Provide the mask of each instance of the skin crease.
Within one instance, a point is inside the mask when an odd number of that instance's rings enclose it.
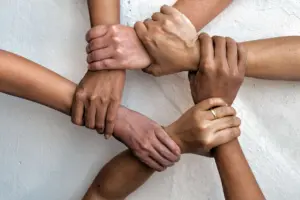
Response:
[[[19,56],[0,50],[0,81],[0,91],[8,94],[30,100],[44,105],[69,115],[71,114],[71,110],[72,98],[75,92],[76,85],[60,76],[38,65]],[[114,136],[121,141],[127,146],[131,148],[135,155],[140,156],[141,160],[145,163],[156,166],[156,169],[160,171],[164,169],[163,167],[154,162],[154,160],[148,159],[151,155],[156,153],[155,148],[160,148],[160,146],[155,146],[155,144],[163,143],[166,148],[177,147],[176,143],[172,140],[169,137],[162,127],[152,120],[134,111],[132,111],[124,107],[120,107],[118,111]],[[169,165],[177,161],[178,157],[171,154],[167,154],[164,156],[158,156],[163,164]],[[180,148],[172,150],[180,154]],[[170,151],[161,149],[162,151],[167,153]],[[172,160],[163,159],[168,156]]]
[[[282,37],[243,42],[241,43],[247,52],[246,76],[250,77],[275,80],[281,80],[296,81],[300,80],[300,67],[299,69],[300,61],[300,36],[289,36],[287,37]],[[186,32],[194,33],[194,28],[185,23],[184,20],[177,20],[178,15],[180,19],[183,16],[175,13],[172,15],[160,15],[159,19],[156,17],[152,28],[151,35],[146,37],[144,35],[140,38],[143,44],[155,44],[159,41],[160,47],[164,47],[162,51],[154,46],[153,50],[156,50],[157,60],[164,59],[165,63],[174,63],[172,62],[182,63],[181,66],[177,65],[167,65],[169,69],[164,69],[162,65],[160,70],[151,69],[148,64],[143,67],[145,71],[154,75],[159,76],[164,75],[166,70],[169,73],[174,73],[180,71],[192,71],[196,70],[195,66],[185,64],[187,63],[196,60],[200,59],[199,55],[191,54],[192,55],[188,62],[183,63],[182,59],[178,60],[176,59],[181,58],[182,51],[188,51],[188,45],[186,45],[186,49],[177,49],[165,48],[170,44],[170,39],[175,37],[173,35],[183,35],[171,27],[178,26],[185,27]],[[189,44],[191,39],[183,39],[183,41],[177,40],[178,44],[177,46],[182,47],[185,42]],[[156,39],[161,37],[162,33],[161,29],[164,30],[168,30],[168,32],[164,32],[164,38],[171,38],[169,39],[156,41]],[[169,55],[171,54],[175,56],[168,61],[165,57],[160,59],[159,55]],[[130,40],[135,40],[136,34],[129,34]],[[105,68],[114,69],[114,67],[107,64]],[[140,59],[145,61],[149,60],[149,56]],[[195,49],[199,49],[198,43],[195,43]],[[97,37],[94,30],[93,37]],[[127,44],[121,43],[125,46]],[[154,58],[152,54],[152,61]],[[175,44],[171,43],[174,47]],[[124,29],[120,29],[121,32]],[[119,40],[122,41],[121,37]]]
[[[117,111],[120,105],[125,81],[125,70],[113,70],[109,71],[105,70],[100,72],[94,72],[88,71],[83,78],[77,87],[72,106],[72,122],[78,125],[84,125],[88,128],[94,129],[96,128],[101,132],[105,132],[106,138],[110,137],[113,133]],[[88,0],[91,22],[92,27],[97,25],[106,24],[119,24],[120,20],[120,4],[119,0]],[[99,88],[103,88],[100,92]],[[83,122],[83,118],[85,119],[85,123]]]
[[[189,20],[193,24],[197,31],[204,27],[207,24],[214,18],[232,2],[232,0],[179,0],[172,6],[185,15]],[[94,53],[88,51],[89,55],[88,56],[95,62],[89,63],[89,70],[110,69],[136,69],[140,65],[132,63],[128,64],[128,60],[136,60],[127,58],[129,57],[124,56],[124,59],[119,59],[123,57],[123,56],[116,56],[116,58],[107,57],[103,57],[104,54],[110,54],[106,51],[113,49],[111,48],[102,48],[107,40],[101,39],[102,34],[95,34],[96,31],[93,32],[94,38],[99,38],[94,40],[94,43],[98,43],[98,45],[90,45],[99,47],[93,50]],[[131,51],[136,52],[141,48],[138,46],[132,47],[131,43],[125,41],[132,41],[136,44],[138,44],[137,40],[134,33],[127,28],[120,26],[110,26],[109,29],[118,29],[118,32],[123,31],[128,31],[128,34],[123,34],[119,33],[117,39],[119,45],[125,49],[135,48],[137,50],[131,49]],[[149,66],[151,63],[149,62],[150,58],[148,55],[144,57],[140,57],[137,59],[139,63],[146,63],[141,69]],[[194,55],[198,56],[197,50],[193,50]],[[113,55],[121,53],[115,52],[114,51]],[[173,37],[172,39],[177,38],[175,39],[179,40],[179,38]],[[126,38],[122,38],[122,35],[126,36]],[[164,47],[166,45],[160,45],[160,47]],[[116,44],[116,41],[110,44]],[[125,55],[128,53],[124,52],[122,53]],[[101,27],[97,26],[96,29],[99,27],[101,30]],[[191,33],[196,31],[194,29]],[[180,26],[176,26],[177,29]],[[196,36],[192,39],[196,39]],[[197,65],[197,63],[192,65]]]
[[[191,108],[177,120],[166,128],[166,130],[174,141],[180,146],[182,153],[190,153],[197,154],[199,150],[209,150],[219,145],[228,142],[240,135],[239,127],[240,121],[235,115],[235,111],[232,107],[227,107],[225,101],[218,98],[206,100]],[[134,158],[128,150],[119,154],[106,164],[101,170],[86,194],[83,198],[83,200],[124,200],[128,195],[134,191],[152,176],[154,172]],[[220,118],[215,120],[208,108],[219,107],[214,109]],[[120,167],[120,163],[122,163],[122,167]]]
[[[192,111],[200,104],[197,104],[183,115],[176,122],[165,128],[175,142],[180,146],[183,153],[196,153],[199,149],[206,150],[216,147],[214,151],[215,160],[221,177],[224,193],[227,200],[254,199],[264,199],[263,195],[256,181],[236,139],[227,143],[224,141],[216,143],[212,136],[202,137],[205,130],[210,130],[217,125],[206,124],[201,115]],[[228,38],[217,37],[211,38],[205,33],[200,36],[201,49],[200,47],[200,55],[206,62],[201,62],[200,68],[203,68],[202,72],[192,73],[189,75],[191,88],[193,99],[196,104],[201,100],[208,96],[220,96],[227,100],[222,105],[232,103],[241,84],[245,73],[246,54],[242,47],[233,40]],[[131,156],[130,152],[126,151],[118,155],[103,167],[89,189],[83,200],[96,200],[100,199],[115,200],[125,199],[131,193],[143,184],[154,172],[146,168]],[[222,107],[213,108],[217,106],[210,105],[214,110],[216,115],[216,119],[222,119],[225,115],[219,114]],[[206,115],[214,119],[214,117],[209,110]],[[208,84],[200,84],[203,78]],[[225,93],[221,90],[232,91],[231,93]],[[206,141],[205,145],[199,141]],[[239,182],[241,185],[234,185]],[[228,129],[223,130],[225,133]],[[209,109],[208,105],[205,109]],[[219,138],[223,138],[221,134]],[[238,171],[237,175],[234,171]],[[235,111],[230,114],[235,114]],[[122,167],[119,166],[122,162]],[[209,128],[209,125],[213,125]]]
[[[197,103],[209,97],[221,97],[230,105],[232,104],[243,81],[246,69],[246,57],[247,55],[244,48],[241,44],[237,44],[233,39],[217,36],[211,37],[204,33],[199,36],[200,45],[200,58],[201,58],[198,71],[189,73],[190,86],[194,102]],[[214,151],[214,155],[221,179],[224,193],[226,200],[254,200],[261,200],[265,199],[263,194],[258,185],[244,155],[237,139],[234,140],[219,146]]]
[[[94,72],[88,71],[77,87],[73,100],[72,111],[72,121],[76,124],[82,125],[83,121],[83,115],[85,120],[85,125],[89,128],[96,129],[101,133],[105,128],[106,137],[109,137],[113,132],[116,120],[118,116],[117,112],[120,105],[125,79],[125,70],[104,70]],[[127,138],[126,142],[139,158],[153,168],[159,171],[163,170],[167,167],[173,165],[180,157],[180,152],[179,148],[163,130],[154,122],[141,115],[136,115],[132,111],[126,114],[131,116],[128,118],[135,118],[145,127],[137,129],[136,131],[144,134],[138,134],[134,140],[130,140]],[[119,24],[119,12],[120,2],[117,0],[89,0],[88,3],[90,14],[91,23],[92,27],[99,25],[106,25]],[[87,40],[93,43],[93,39],[87,36]],[[106,34],[112,34],[113,32],[107,30]],[[103,32],[96,30],[96,32],[102,34]],[[88,57],[86,61],[90,61],[91,57]],[[125,126],[124,129],[129,127]]]

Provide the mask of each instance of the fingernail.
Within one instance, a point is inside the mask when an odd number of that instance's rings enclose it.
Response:
[[[105,135],[105,139],[107,139],[108,140],[111,136],[112,135],[106,134]]]

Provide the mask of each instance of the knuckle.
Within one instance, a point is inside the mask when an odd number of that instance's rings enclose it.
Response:
[[[203,131],[202,132],[208,129],[209,125],[208,123],[199,123],[197,127],[199,131]]]
[[[209,70],[213,70],[215,68],[215,64],[213,60],[208,58],[203,58],[205,59],[201,59],[200,64],[200,66],[205,70],[203,71]]]
[[[90,95],[88,98],[89,101],[92,102],[96,101],[98,99],[98,95],[96,94],[92,94],[94,95]]]
[[[81,88],[77,90],[76,95],[75,97],[77,97],[75,98],[81,101],[84,101],[86,99],[87,95],[87,94],[83,88]]]
[[[150,146],[148,142],[142,142],[140,145],[140,149],[144,152],[149,152],[150,150]]]
[[[174,23],[170,20],[168,19],[164,19],[166,20],[163,20],[163,24],[161,24],[165,27],[168,27],[172,25]]]
[[[110,28],[110,29],[113,35],[114,34],[115,35],[119,32],[120,26],[119,24],[113,24],[115,25],[111,25]]]
[[[124,51],[123,50],[121,47],[117,47],[115,50],[116,54],[118,55],[122,55]]]
[[[100,103],[103,104],[107,104],[109,101],[107,97],[106,96],[102,96],[101,98],[100,96]]]
[[[208,105],[211,106],[215,105],[216,104],[218,100],[215,98],[212,98],[208,99]]]
[[[116,43],[120,43],[121,40],[120,37],[116,36],[112,36],[112,40]]]
[[[108,116],[106,119],[107,123],[112,124],[114,123],[115,119],[116,118],[112,116]]]
[[[202,144],[204,149],[207,151],[209,151],[212,147],[212,141],[211,137],[207,137],[202,141],[203,143]]]

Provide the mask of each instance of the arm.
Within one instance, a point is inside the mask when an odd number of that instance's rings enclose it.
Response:
[[[173,5],[174,9],[178,10],[186,16],[184,20],[188,25],[183,27],[177,26],[178,29],[183,30],[183,34],[176,38],[178,32],[176,28],[171,31],[159,30],[163,25],[166,26],[166,23],[154,23],[154,27],[145,38],[145,34],[138,34],[138,39],[133,30],[125,26],[109,27],[109,32],[111,32],[112,38],[117,38],[117,40],[111,40],[109,36],[105,36],[102,32],[96,28],[88,33],[88,38],[94,38],[93,42],[89,41],[88,52],[90,54],[88,60],[90,70],[117,69],[140,69],[148,67],[151,63],[149,56],[152,58],[152,66],[144,72],[159,76],[180,71],[194,69],[199,59],[195,49],[190,48],[196,44],[197,32],[201,29],[215,17],[230,4],[233,0],[179,0]],[[159,16],[166,13],[162,11],[159,13],[154,13],[152,17],[153,21],[161,21]],[[110,50],[105,43],[110,40],[111,45],[121,51]],[[140,21],[135,27],[143,26],[136,33],[147,30]],[[183,55],[179,54],[174,55],[174,51],[179,52],[188,52]],[[187,59],[186,55],[192,55],[193,59]],[[140,39],[146,48],[147,53],[139,40]],[[171,34],[171,38],[168,38],[170,32],[176,34]],[[100,30],[104,27],[98,27]],[[185,51],[179,51],[184,48]],[[162,72],[157,71],[163,69]],[[154,47],[158,44],[157,48]],[[173,41],[175,37],[176,41]]]
[[[265,199],[250,168],[241,148],[238,142],[236,140],[220,146],[215,150],[215,160],[220,176],[222,183],[225,199],[228,200],[263,200]]]
[[[246,68],[246,53],[242,46],[230,38],[225,38],[216,36],[212,38],[205,34],[201,34],[199,38],[201,46],[200,49],[200,57],[201,59],[198,72],[190,72],[189,74],[192,96],[195,103],[197,103],[206,98],[213,97],[221,97],[230,105],[232,104],[238,92],[240,85],[242,84]],[[220,174],[224,192],[226,199],[231,200],[250,199],[260,200],[264,198],[262,193],[246,160],[242,152],[241,148],[237,139],[220,146],[215,149],[215,158]]]
[[[93,27],[99,25],[106,24],[104,25],[119,24],[120,22],[120,0],[88,0],[88,5],[90,17],[91,27]]]
[[[178,0],[173,6],[186,16],[187,16],[192,23],[195,27],[198,32],[201,29],[206,25],[213,19],[229,5],[232,1],[233,0]]]
[[[240,122],[237,117],[231,116],[235,114],[234,109],[224,106],[225,102],[220,99],[208,99],[193,107],[184,114],[176,121],[167,127],[166,130],[170,136],[180,147],[182,153],[192,153],[197,154],[198,151],[205,149],[209,151],[212,148],[231,140],[239,135],[239,129],[236,127],[239,126]],[[134,191],[150,178],[154,171],[143,164],[133,157],[131,153],[127,150],[116,156],[103,167],[91,185],[83,200],[124,200],[128,195]],[[214,107],[219,107],[214,110],[221,118],[217,120],[213,123],[209,121],[213,119],[209,110],[209,109]],[[229,122],[233,120],[233,125]],[[211,138],[212,134],[216,137]],[[201,128],[202,126],[207,128]]]
[[[26,99],[42,104],[69,115],[71,114],[72,97],[75,95],[76,84],[41,66],[21,57],[5,51],[0,51],[0,91],[8,94]],[[121,106],[118,108],[117,115],[116,124],[114,132],[114,136],[132,150],[135,155],[141,159],[141,161],[159,171],[164,170],[163,166],[169,166],[176,161],[177,161],[180,154],[180,149],[170,138],[160,125],[154,121],[139,113],[133,111]],[[160,151],[156,151],[157,147]]]
[[[300,36],[291,36],[289,37],[283,37],[251,41],[246,42],[242,43],[248,51],[248,58],[247,65],[246,76],[251,77],[267,79],[292,80],[300,80]]]
[[[0,92],[27,99],[42,104],[69,115],[72,102],[72,98],[75,92],[76,85],[70,81],[49,70],[19,56],[4,51],[0,51]],[[207,101],[192,109],[183,116],[175,123],[166,128],[172,138],[181,148],[183,153],[191,152],[195,152],[198,146],[204,147],[208,150],[216,146],[231,140],[239,135],[238,128],[240,122],[235,116],[235,111],[227,106],[224,110],[225,101],[218,99],[211,101]],[[154,171],[136,159],[128,149],[126,152],[118,156],[109,163],[102,171],[90,189],[88,195],[93,197],[85,197],[88,199],[99,199],[99,191],[102,191],[102,196],[113,195],[127,195],[138,187],[151,176]],[[136,113],[134,117],[128,114],[128,109],[121,107],[118,111],[118,116],[116,124],[116,131],[115,136],[124,139],[124,135],[128,135],[131,141],[135,136],[141,134],[135,130],[141,131],[144,136],[143,129],[145,125],[145,121],[141,121],[141,116]],[[220,124],[224,128],[230,128],[226,131],[220,131],[216,133],[209,132],[211,123],[207,121],[208,125],[202,123],[206,120],[200,116],[209,116],[205,110],[217,106],[223,106],[215,111],[228,120],[221,120],[216,124]],[[123,178],[129,175],[136,177],[130,184]],[[216,140],[212,141],[207,139],[210,134],[217,135]],[[146,126],[146,131],[151,132],[152,127]],[[202,130],[202,135],[192,130]],[[101,190],[97,189],[100,180]],[[196,141],[191,146],[190,141]],[[119,168],[119,163],[122,163],[122,168]],[[133,127],[127,131],[126,127]],[[197,117],[194,116],[197,111]],[[142,124],[141,128],[138,124]],[[141,152],[147,154],[149,152]],[[146,124],[149,123],[146,119]],[[233,121],[235,123],[228,123]]]
[[[72,123],[79,125],[84,125],[88,128],[93,129],[97,129],[101,133],[105,133],[106,137],[110,137],[113,133],[118,108],[120,105],[125,79],[125,70],[114,70],[110,71],[106,70],[101,72],[95,72],[87,71],[87,72],[79,84],[76,90],[76,94],[74,95],[72,109]],[[90,19],[92,27],[103,24],[119,24],[120,20],[120,15],[119,0],[88,0],[88,4],[90,16]]]

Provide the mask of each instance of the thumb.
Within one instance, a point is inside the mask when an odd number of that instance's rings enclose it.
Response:
[[[164,75],[162,72],[161,67],[159,65],[155,64],[152,64],[148,67],[141,70],[144,72],[150,74],[156,77],[158,77]]]

